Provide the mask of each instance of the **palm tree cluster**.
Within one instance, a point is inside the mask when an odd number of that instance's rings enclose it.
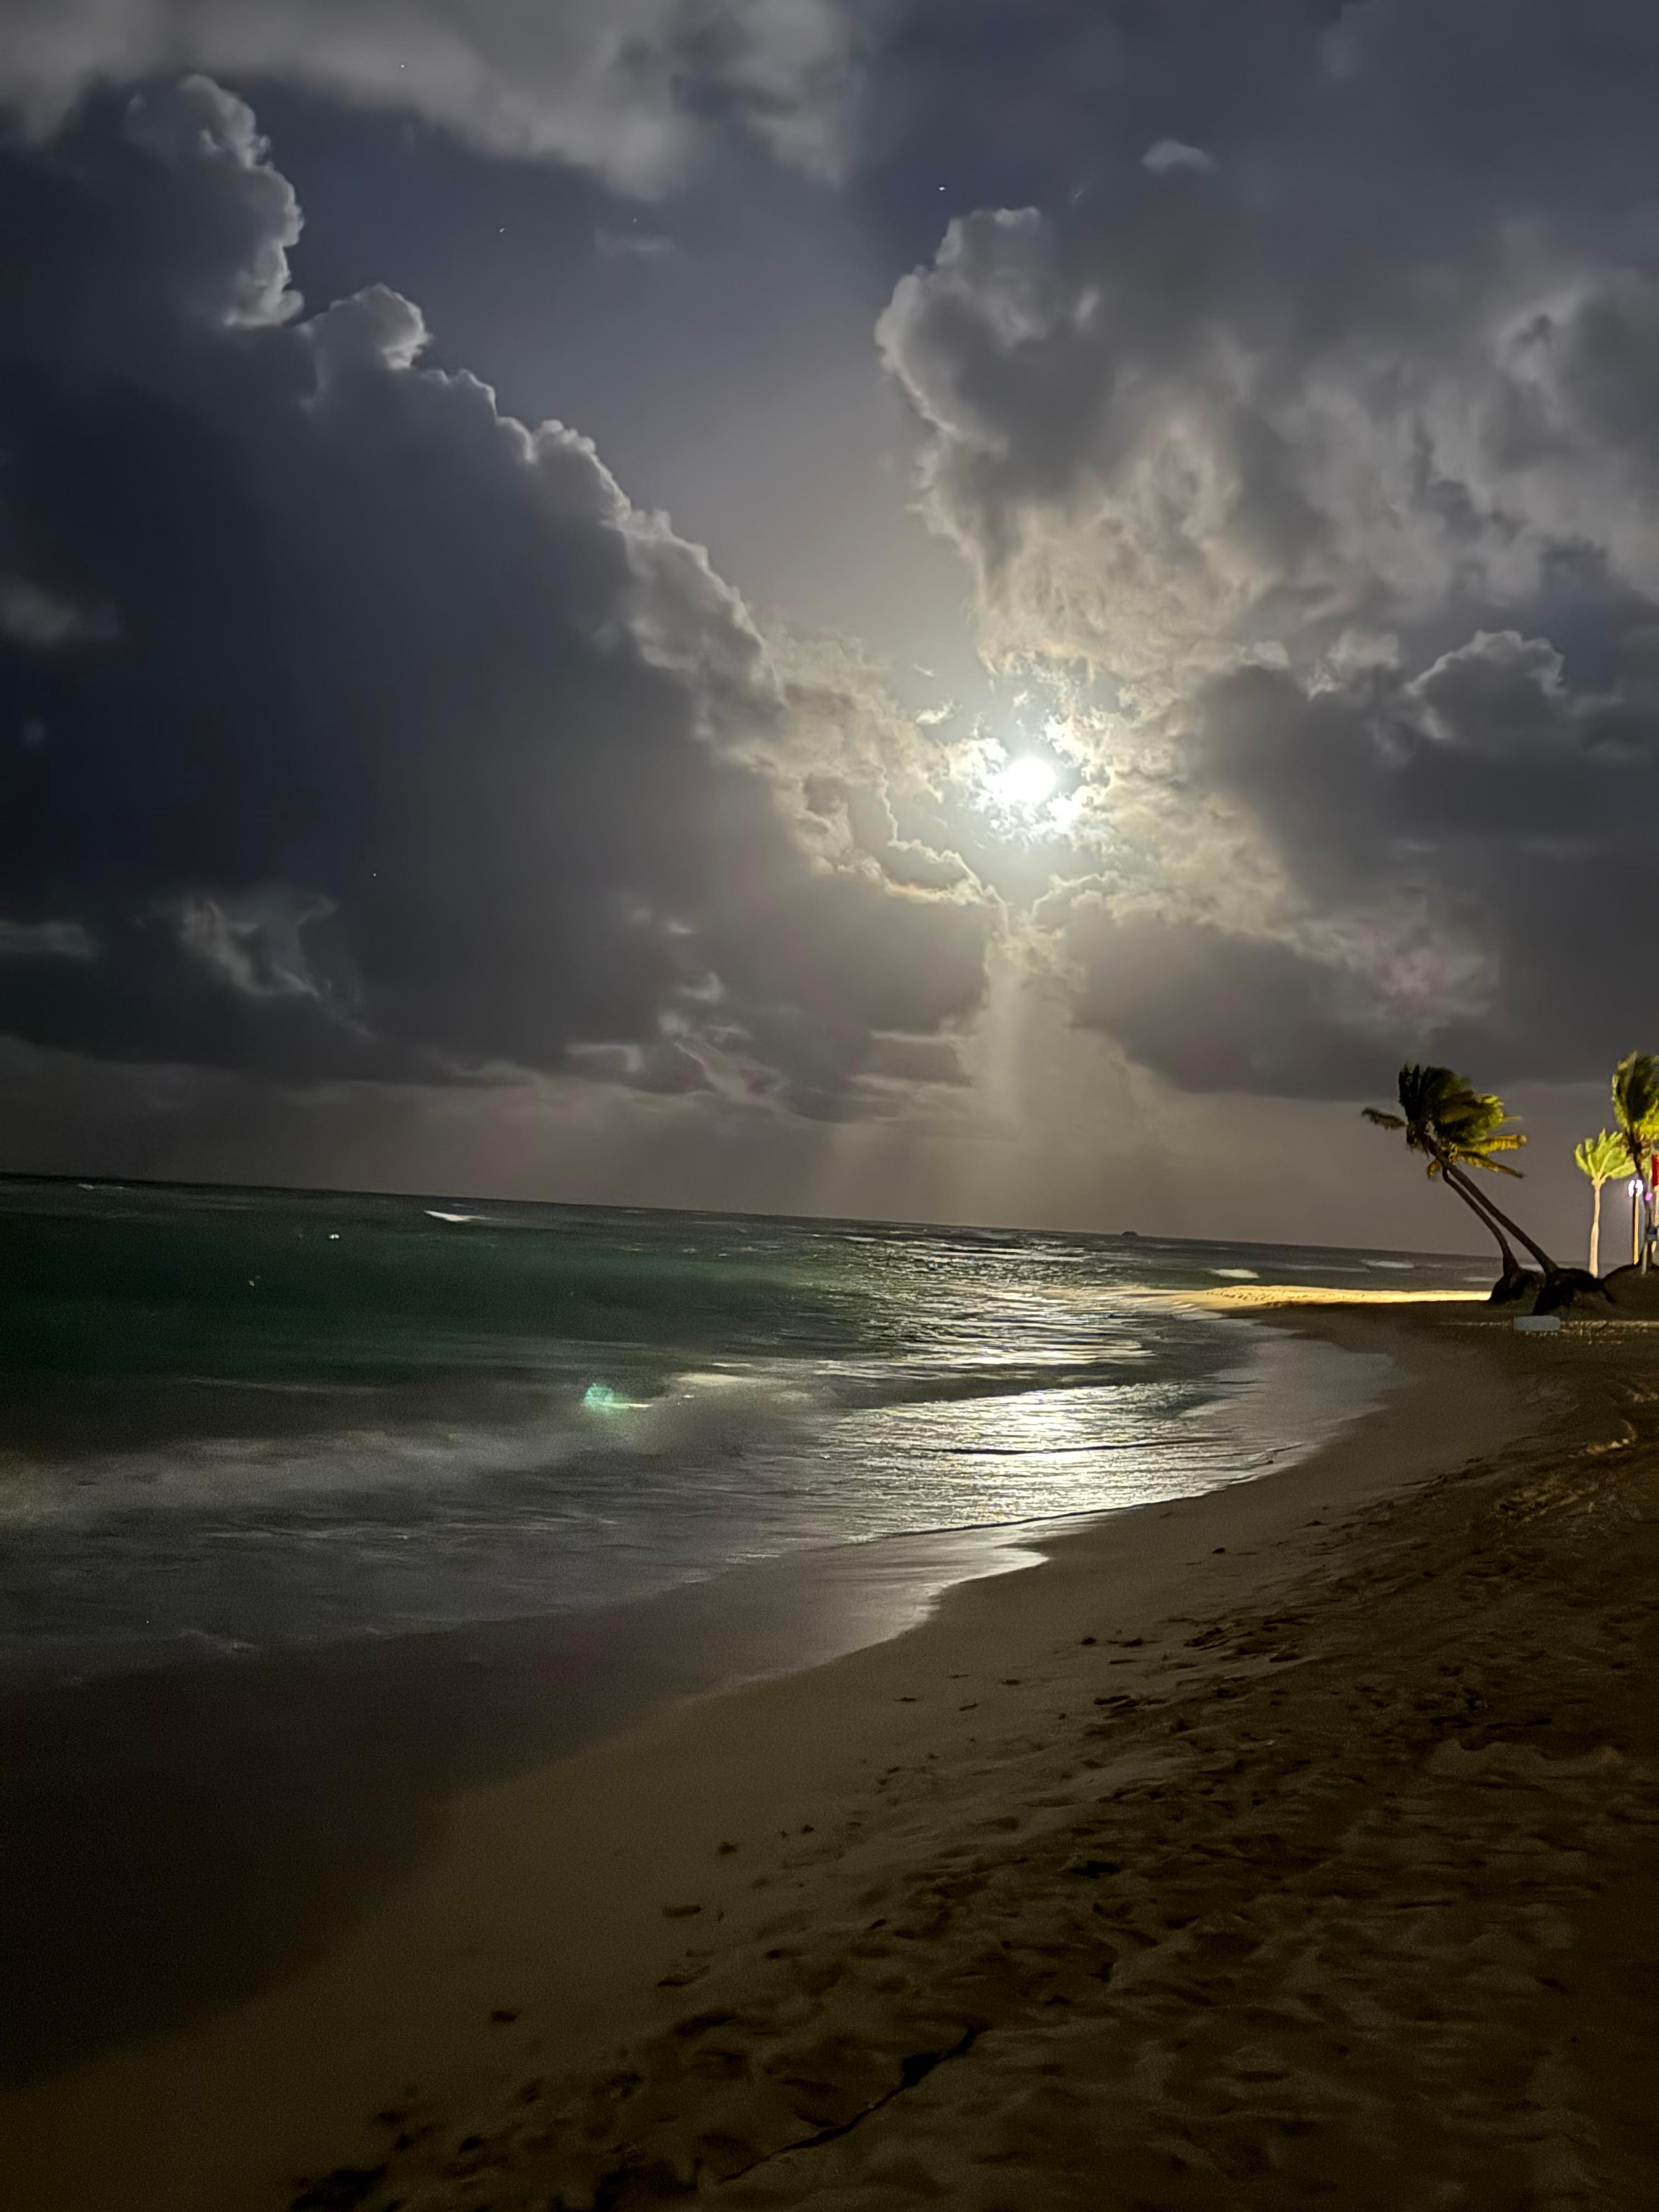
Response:
[[[1629,1174],[1631,1200],[1631,1264],[1649,1267],[1654,1224],[1654,1157],[1659,1146],[1659,1054],[1631,1053],[1620,1061],[1612,1081],[1612,1099],[1615,1127],[1583,1141],[1575,1151],[1575,1161],[1592,1183],[1593,1206],[1589,1265],[1592,1274],[1597,1272],[1601,1195],[1605,1183]]]
[[[1407,1148],[1426,1160],[1429,1177],[1443,1182],[1468,1206],[1498,1243],[1503,1268],[1493,1301],[1514,1299],[1537,1287],[1540,1312],[1560,1308],[1584,1291],[1598,1293],[1602,1189],[1627,1172],[1632,1177],[1632,1264],[1648,1268],[1655,1228],[1655,1164],[1659,1148],[1659,1054],[1631,1053],[1620,1062],[1611,1085],[1614,1128],[1583,1140],[1575,1150],[1575,1161],[1593,1185],[1593,1204],[1589,1272],[1563,1267],[1495,1203],[1472,1171],[1517,1178],[1521,1173],[1504,1156],[1519,1151],[1527,1141],[1497,1094],[1479,1092],[1468,1079],[1449,1067],[1408,1063],[1399,1071],[1397,1112],[1365,1108],[1364,1118],[1379,1127],[1404,1134]],[[1542,1271],[1542,1282],[1517,1260],[1514,1246],[1521,1245]]]

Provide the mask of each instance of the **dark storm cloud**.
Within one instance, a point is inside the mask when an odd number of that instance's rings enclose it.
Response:
[[[1205,780],[1252,813],[1307,910],[1328,917],[1414,907],[1432,941],[1468,971],[1462,992],[1433,970],[1412,1006],[1384,964],[1358,963],[1346,991],[1349,1008],[1378,1021],[1393,1006],[1393,1028],[1449,1055],[1495,1060],[1513,1074],[1568,1079],[1597,1070],[1621,1024],[1643,1016],[1617,947],[1641,942],[1651,874],[1647,799],[1659,767],[1659,690],[1636,654],[1606,693],[1572,690],[1550,645],[1511,633],[1480,635],[1416,676],[1377,668],[1311,695],[1285,672],[1246,668],[1213,685],[1205,696],[1192,753]]]
[[[862,52],[875,9],[869,0],[8,0],[0,56],[0,96],[51,128],[88,89],[192,70],[297,83],[354,105],[418,116],[495,153],[571,163],[623,190],[653,194],[677,182],[695,161],[704,137],[726,119],[760,140],[781,161],[814,174],[834,175],[848,159]]]
[[[1384,1089],[1402,1051],[1503,1070],[1506,1077],[1570,1080],[1600,1068],[1632,1007],[1632,976],[1617,948],[1644,941],[1651,871],[1646,799],[1659,764],[1659,722],[1631,712],[1635,677],[1613,695],[1574,695],[1551,647],[1510,633],[1480,635],[1414,678],[1377,666],[1312,691],[1285,671],[1247,666],[1205,687],[1177,757],[1197,788],[1224,795],[1256,826],[1290,891],[1265,917],[1278,933],[1253,935],[1137,907],[1115,914],[1094,893],[1072,904],[1066,941],[1079,973],[1075,1012],[1183,1089],[1346,1097]]]
[[[1075,1006],[1079,1020],[1111,1033],[1133,1057],[1183,1090],[1341,1097],[1386,1087],[1393,1063],[1388,1032],[1355,993],[1352,978],[1285,945],[1231,938],[1215,929],[1145,915],[1115,916],[1085,908],[1073,920],[1068,946],[1085,975]]]
[[[859,1076],[887,1032],[927,1037],[972,1014],[983,992],[986,917],[970,904],[902,891],[807,852],[757,762],[787,744],[788,697],[741,602],[663,519],[634,509],[586,441],[556,422],[532,429],[501,415],[483,384],[419,367],[426,331],[409,301],[375,289],[306,319],[287,280],[300,216],[241,102],[201,78],[147,96],[48,148],[0,148],[0,225],[12,246],[0,271],[0,532],[10,618],[0,622],[0,1022],[14,1034],[60,1049],[236,1067],[283,1078],[458,1079],[502,1067],[582,1072],[664,1092],[710,1085],[823,1114],[857,1110]]]
[[[1618,952],[1641,939],[1659,689],[1659,147],[1645,116],[1659,62],[1659,17],[1630,0],[1565,10],[1540,0],[1366,0],[1349,8],[1107,9],[1119,46],[1102,82],[1100,155],[1052,205],[983,210],[954,222],[933,262],[902,282],[879,329],[884,356],[921,420],[922,511],[973,565],[988,642],[1016,659],[1090,663],[1117,709],[1090,725],[1097,771],[1120,778],[1099,821],[1095,890],[1070,921],[1078,1016],[1186,1087],[1347,1094],[1409,1049],[1468,1058],[1494,1076],[1595,1074],[1652,1012]],[[1248,70],[1240,42],[1255,29],[1267,68]]]

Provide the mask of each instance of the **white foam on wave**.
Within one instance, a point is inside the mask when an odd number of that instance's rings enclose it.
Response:
[[[1213,1267],[1208,1271],[1218,1278],[1254,1280],[1260,1279],[1258,1271],[1249,1267]]]
[[[52,1593],[32,1608],[27,1668],[119,1669],[196,1649],[206,1654],[572,1610],[630,1600],[791,1553],[864,1546],[872,1539],[1037,1525],[1192,1495],[1290,1464],[1368,1408],[1390,1363],[1217,1316],[1158,1325],[1158,1338],[1222,1329],[1227,1349],[1159,1373],[1100,1374],[1089,1387],[1026,1387],[1008,1396],[958,1391],[959,1361],[932,1362],[937,1389],[896,1401],[865,1371],[850,1394],[842,1362],[777,1359],[750,1368],[682,1370],[650,1397],[626,1366],[566,1382],[514,1423],[357,1424],[327,1434],[218,1441],[52,1464],[0,1462],[0,1603],[5,1613],[7,1556],[25,1585]],[[0,1634],[0,1671],[20,1639]]]
[[[589,1438],[642,1457],[662,1458],[678,1451],[737,1453],[811,1428],[830,1410],[811,1389],[796,1383],[724,1374],[692,1372],[679,1376],[674,1388],[659,1398],[631,1403],[603,1416]]]
[[[463,1472],[510,1473],[548,1463],[561,1449],[560,1436],[512,1435],[433,1424],[416,1431],[350,1428],[317,1437],[195,1438],[159,1449],[58,1460],[10,1458],[0,1469],[0,1527],[87,1527],[110,1517],[163,1511],[209,1516],[301,1509],[313,1501],[392,1490],[435,1490]]]
[[[88,1527],[114,1516],[161,1511],[239,1519],[389,1493],[432,1497],[489,1481],[552,1474],[581,1457],[659,1462],[675,1457],[735,1456],[799,1437],[831,1413],[817,1394],[794,1382],[688,1372],[659,1397],[632,1401],[609,1392],[580,1404],[550,1403],[544,1417],[509,1427],[431,1422],[411,1427],[348,1427],[317,1436],[199,1438],[139,1452],[47,1460],[13,1455],[0,1461],[0,1528]]]

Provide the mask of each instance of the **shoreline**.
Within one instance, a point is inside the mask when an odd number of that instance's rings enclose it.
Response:
[[[922,1529],[787,1553],[591,1608],[254,1653],[207,1650],[180,1663],[0,1686],[0,1824],[9,1879],[0,1889],[0,1954],[7,1958],[15,2002],[0,2011],[0,2097],[96,2059],[105,2051],[179,2033],[303,1971],[430,1855],[450,1801],[646,1725],[682,1704],[817,1668],[919,1627],[957,1586],[1039,1566],[1048,1546],[1132,1508],[1101,1501],[1067,1513]],[[1234,1481],[1261,1480],[1322,1449],[1340,1383],[1344,1430],[1364,1415],[1378,1379],[1342,1354],[1338,1373],[1307,1363],[1308,1340],[1250,1328],[1196,1291],[1189,1303],[1230,1326],[1244,1364],[1217,1370],[1218,1386],[1243,1377],[1258,1385],[1261,1403],[1227,1413],[1230,1439],[1251,1464]],[[1299,1434],[1271,1464],[1251,1458],[1290,1427]]]
[[[0,2098],[128,2044],[181,2031],[304,1970],[430,1855],[451,1801],[615,1738],[686,1702],[816,1668],[906,1632],[951,1588],[1036,1565],[1022,1523],[896,1536],[777,1559],[591,1609],[243,1656],[209,1654],[191,1663],[56,1683],[12,1682],[0,1692],[0,1827],[6,1838],[0,1933],[14,2002],[0,2009]]]
[[[1176,1630],[1265,1602],[1354,1539],[1341,1523],[1402,1495],[1562,1418],[1561,1407],[1516,1403],[1514,1378],[1564,1370],[1481,1324],[1352,1311],[1296,1316],[1288,1325],[1353,1348],[1396,1352],[1405,1382],[1389,1403],[1309,1461],[1191,1499],[1108,1515],[1041,1541],[1044,1565],[956,1587],[920,1627],[813,1670],[675,1706],[627,1734],[453,1800],[432,1856],[300,1974],[196,2027],[117,2051],[0,2100],[15,2178],[38,2208],[118,2200],[126,2212],[263,2212],[293,2202],[301,2176],[344,2166],[367,2174],[389,2154],[376,2110],[455,2116],[486,2109],[510,2080],[568,2076],[624,2043],[657,2033],[689,1991],[737,1969],[782,1896],[806,1896],[809,1921],[835,1923],[910,1780],[957,1776],[968,1802],[1007,1794],[1100,1694],[1151,1705],[1160,1669],[1199,1670]],[[420,2203],[472,2203],[453,2176],[425,2173]],[[926,1820],[918,1810],[902,1848],[928,1855]],[[427,2142],[459,2140],[436,2116],[396,2130],[439,2130]],[[1106,1636],[1146,1639],[1107,1656]],[[1241,1306],[1233,1291],[1190,1294]]]

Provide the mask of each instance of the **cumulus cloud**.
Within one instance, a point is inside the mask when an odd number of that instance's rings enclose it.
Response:
[[[627,191],[654,195],[684,178],[709,133],[728,119],[787,163],[821,177],[838,174],[847,161],[870,9],[865,0],[9,0],[0,55],[0,98],[50,131],[89,88],[197,70],[246,82],[270,79],[296,83],[354,105],[416,115],[493,153],[574,165]]]
[[[1161,175],[1184,169],[1202,173],[1213,170],[1217,165],[1213,157],[1203,149],[1176,139],[1163,138],[1152,144],[1142,157],[1142,166],[1154,173]]]
[[[1065,924],[1077,1014],[1182,1085],[1331,1094],[1372,1085],[1408,1049],[1467,1057],[1493,1075],[1587,1076],[1624,1047],[1632,1013],[1615,948],[1630,942],[1647,863],[1641,798],[1653,781],[1659,592],[1659,157],[1633,101],[1659,55],[1652,11],[1603,0],[1569,20],[1539,0],[1443,9],[1411,0],[1361,0],[1327,27],[1269,6],[1243,12],[1284,62],[1258,102],[1225,101],[1196,43],[1182,100],[1176,27],[1142,73],[1168,112],[1202,118],[1203,161],[1170,138],[1073,200],[975,212],[952,222],[933,262],[902,279],[878,327],[881,351],[919,422],[921,510],[970,562],[988,649],[1027,665],[1086,664],[1099,701],[1086,776],[1115,778],[1112,799],[1089,810],[1087,883],[1047,906]],[[1143,146],[1146,100],[1126,82],[1103,125]]]
[[[950,1085],[1005,911],[1066,979],[1074,1014],[1179,1085],[1340,1096],[1373,1088],[1407,1050],[1459,1058],[1486,1076],[1597,1074],[1640,1024],[1618,947],[1639,943],[1659,669],[1659,161],[1646,112],[1659,21],[1640,2],[1190,0],[1158,10],[1064,0],[629,0],[623,5],[154,0],[146,7],[19,0],[0,78],[37,133],[0,148],[0,822],[6,1019],[46,1045],[311,1077],[452,1082],[520,1067],[823,1116],[878,1110],[894,1085]],[[969,208],[892,296],[878,343],[918,426],[921,514],[969,564],[985,648],[1030,689],[1017,711],[904,714],[853,656],[784,654],[697,549],[633,502],[572,429],[514,422],[476,379],[434,372],[419,309],[384,289],[308,313],[291,281],[301,210],[246,107],[203,77],[62,124],[85,88],[196,61],[422,116],[493,149],[574,163],[633,191],[665,191],[720,131],[750,132],[806,169],[832,172],[880,28],[879,129],[929,180],[991,146],[1019,204]],[[993,767],[1035,746],[1060,774],[1052,805],[992,806]],[[597,252],[636,252],[626,227],[605,226]]]
[[[108,640],[116,634],[112,618],[106,609],[83,607],[44,589],[24,577],[0,575],[0,634],[18,645],[48,653],[76,643]]]
[[[480,1079],[501,1068],[581,1074],[664,1092],[711,1085],[777,1108],[830,1116],[859,1110],[864,1066],[896,1065],[887,1038],[937,1040],[971,1017],[982,994],[988,920],[981,902],[919,892],[805,842],[775,765],[791,749],[792,696],[740,599],[664,518],[635,508],[587,440],[562,424],[515,422],[477,379],[425,368],[426,325],[414,305],[380,288],[307,316],[288,278],[300,213],[242,102],[201,77],[89,118],[68,142],[0,148],[0,222],[18,246],[0,268],[0,539],[33,605],[109,609],[108,631],[41,639],[0,626],[0,868],[8,889],[0,1027],[60,1051],[247,1070],[281,1079]],[[818,747],[856,752],[860,703],[824,687]]]
[[[0,961],[88,960],[97,957],[97,948],[83,927],[75,922],[46,921],[21,923],[0,916]]]

